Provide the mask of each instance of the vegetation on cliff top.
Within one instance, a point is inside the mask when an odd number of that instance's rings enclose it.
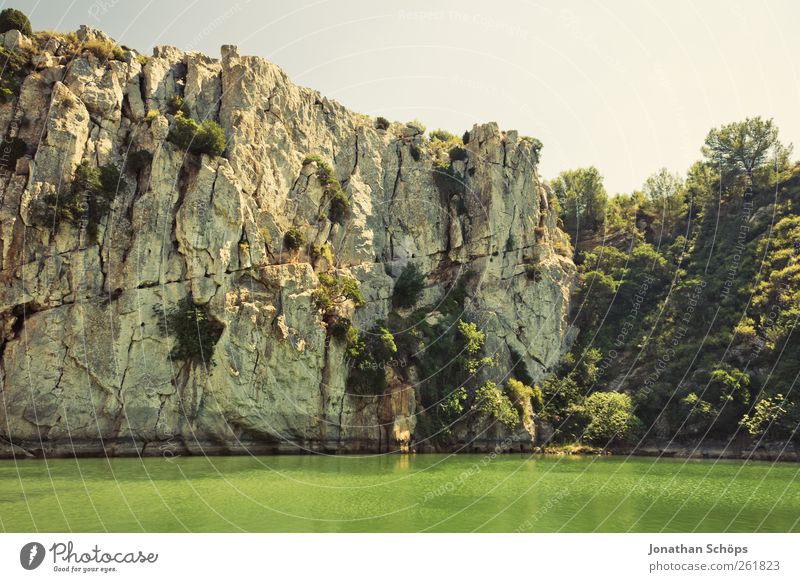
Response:
[[[0,33],[4,33],[10,30],[17,30],[28,36],[32,35],[32,30],[30,21],[26,15],[20,11],[12,8],[7,8],[0,12]]]

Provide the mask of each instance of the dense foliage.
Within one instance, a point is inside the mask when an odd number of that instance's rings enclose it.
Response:
[[[646,180],[641,191],[606,198],[600,177],[594,168],[563,173],[552,186],[560,200],[564,222],[570,225],[580,276],[572,317],[581,331],[561,366],[542,385],[546,403],[542,415],[555,429],[557,440],[585,440],[602,445],[620,437],[685,441],[778,438],[796,438],[800,414],[794,382],[800,366],[800,343],[793,332],[800,310],[800,261],[797,244],[800,239],[800,167],[788,163],[789,148],[780,144],[774,123],[756,118],[712,130],[702,150],[707,159],[693,164],[684,178],[662,169]]]
[[[214,157],[221,156],[227,146],[224,131],[214,120],[206,120],[199,124],[193,119],[184,115],[179,111],[168,134],[168,140],[180,148],[191,153],[208,155]]]
[[[206,306],[195,304],[190,294],[170,308],[153,307],[158,320],[162,334],[171,336],[175,339],[170,355],[171,359],[209,366],[212,362],[214,348],[222,333],[224,326],[210,317]]]
[[[10,30],[17,30],[28,36],[32,36],[32,30],[30,21],[24,13],[18,10],[12,8],[8,8],[0,11],[0,33],[4,33]]]
[[[304,164],[315,164],[317,168],[317,177],[323,189],[323,204],[328,206],[328,217],[331,222],[342,224],[348,215],[350,203],[332,167],[323,159],[317,155],[309,155],[304,159]]]
[[[301,228],[291,227],[284,235],[284,245],[287,250],[292,251],[298,250],[307,244],[307,239],[305,234]]]
[[[84,161],[77,166],[71,185],[56,192],[48,192],[31,206],[30,216],[34,225],[56,231],[63,222],[79,228],[85,228],[87,233],[91,238],[95,238],[102,219],[108,214],[115,199],[125,184],[117,167],[113,165],[107,165],[97,168]]]

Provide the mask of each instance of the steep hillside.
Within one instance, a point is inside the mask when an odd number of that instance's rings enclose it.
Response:
[[[389,451],[529,446],[535,429],[532,419],[537,394],[531,385],[560,360],[570,337],[567,315],[574,270],[568,246],[536,171],[540,143],[492,124],[476,125],[461,139],[439,133],[428,139],[419,123],[394,123],[353,113],[314,91],[294,86],[277,66],[225,45],[220,59],[158,46],[149,58],[115,44],[102,33],[84,27],[76,34],[2,34],[4,67],[0,124],[4,131],[0,218],[0,453],[5,454],[161,454],[166,452]]]
[[[728,456],[799,458],[800,399],[797,384],[800,348],[796,328],[800,287],[800,214],[800,166],[788,162],[788,157],[779,163],[769,158],[752,174],[723,175],[708,161],[696,163],[668,196],[653,200],[640,193],[609,199],[603,225],[575,237],[580,275],[573,316],[580,333],[557,372],[545,382],[545,415],[556,429],[556,440],[572,441],[586,438],[586,425],[579,419],[585,397],[598,392],[618,392],[629,396],[636,421],[619,432],[613,427],[593,441],[598,445],[624,445],[635,451],[706,455],[710,450]]]

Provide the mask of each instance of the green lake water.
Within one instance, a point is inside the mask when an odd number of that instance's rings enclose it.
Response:
[[[0,532],[106,531],[115,532],[249,531],[260,532],[504,532],[523,531],[556,532],[624,531],[800,532],[800,465],[761,462],[658,460],[650,458],[542,457],[503,455],[492,459],[482,455],[391,455],[387,456],[318,456],[133,458],[0,461]]]

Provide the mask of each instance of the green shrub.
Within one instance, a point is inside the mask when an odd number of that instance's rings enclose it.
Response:
[[[315,261],[322,259],[327,262],[328,266],[332,266],[335,262],[332,245],[326,242],[321,245],[312,245],[310,254],[312,259]]]
[[[57,230],[63,221],[78,227],[85,226],[90,237],[95,239],[99,224],[109,211],[123,184],[119,170],[114,165],[107,165],[100,168],[91,167],[87,162],[81,162],[76,169],[72,183],[65,192],[47,194],[32,208],[31,217],[35,225]]]
[[[470,134],[469,130],[466,130],[463,135],[462,137],[462,141],[464,145],[467,145],[469,143],[470,139]]]
[[[537,386],[531,386],[526,384],[521,381],[511,377],[506,384],[506,387],[509,392],[514,403],[517,403],[528,398],[535,413],[544,409],[544,396],[542,390]]]
[[[457,139],[455,135],[443,129],[437,129],[430,132],[429,140],[432,141],[437,141],[435,140],[446,142],[453,141]]]
[[[329,219],[333,222],[341,224],[346,218],[349,212],[349,201],[333,171],[332,167],[324,160],[319,156],[315,154],[309,154],[304,160],[304,165],[314,163],[317,167],[317,176],[322,186],[324,197],[328,205],[328,213]]]
[[[348,214],[349,208],[349,201],[341,188],[337,188],[332,194],[329,206],[329,219],[333,222],[341,224],[344,221]]]
[[[117,191],[122,183],[119,169],[113,165],[106,165],[99,168],[100,189],[109,199],[113,200],[116,196]]]
[[[10,30],[18,30],[27,36],[32,36],[32,31],[31,24],[27,16],[21,11],[12,8],[8,8],[1,11],[0,14],[0,33],[4,33]]]
[[[195,146],[194,141],[199,130],[199,125],[194,119],[181,116],[176,116],[173,125],[168,134],[167,140],[184,150],[189,151]]]
[[[523,357],[521,354],[512,348],[510,348],[511,370],[512,375],[525,385],[533,385],[533,379],[530,375],[525,364]]]
[[[0,47],[0,62],[2,65],[0,73],[0,102],[6,103],[12,100],[19,92],[23,80],[32,69],[31,56],[30,51],[23,49],[8,50],[4,48]]]
[[[392,365],[392,361],[397,352],[397,348],[394,337],[386,327],[376,326],[364,339],[359,336],[355,345],[356,349],[349,348],[349,355],[353,358],[350,363],[350,371],[347,382],[347,392],[363,395],[378,395],[383,393],[387,386],[386,369]]]
[[[207,120],[199,124],[194,119],[184,116],[179,112],[175,117],[173,125],[168,134],[168,141],[180,148],[193,154],[204,154],[214,157],[220,156],[224,152],[226,144],[224,131],[215,121]]]
[[[354,360],[362,355],[366,348],[366,344],[356,327],[354,326],[349,318],[344,317],[334,314],[327,318],[326,322],[328,334],[335,339],[345,344],[345,351],[349,360]]]
[[[3,167],[11,171],[15,171],[17,160],[24,155],[27,149],[27,144],[20,138],[15,137],[4,139],[0,144],[0,167]]]
[[[409,308],[415,305],[419,298],[425,286],[425,276],[416,264],[409,263],[404,268],[399,277],[394,287],[393,302],[396,307],[405,308]]]
[[[84,51],[87,51],[95,55],[98,59],[106,61],[114,60],[123,61],[125,60],[124,52],[121,47],[110,41],[98,38],[90,40],[82,44],[80,48]]]
[[[351,319],[333,314],[326,322],[326,328],[329,335],[341,341],[346,341],[350,327],[352,327]]]
[[[186,105],[183,97],[178,95],[174,95],[170,100],[168,105],[170,114],[171,113],[174,115],[181,113],[184,117],[189,118],[190,116],[190,112],[188,106]]]
[[[476,398],[474,408],[478,411],[494,419],[507,427],[512,428],[519,422],[519,413],[511,401],[493,381],[488,381],[476,390]]]
[[[587,422],[583,437],[591,443],[604,446],[614,439],[624,441],[632,436],[638,424],[638,420],[634,414],[631,398],[626,394],[618,392],[594,392],[585,399],[583,403],[573,410]]]
[[[298,228],[291,228],[284,234],[284,245],[286,249],[291,251],[299,249],[305,245],[307,241],[304,232]]]
[[[378,117],[376,120],[375,125],[376,129],[381,130],[386,130],[389,128],[391,124],[389,120],[383,117]]]
[[[450,133],[442,130],[436,130],[432,135],[429,145],[429,149],[433,162],[433,180],[443,197],[448,200],[455,194],[463,194],[464,189],[463,176],[459,175],[453,168],[453,162],[467,159],[467,153],[463,146],[462,140]]]
[[[152,162],[152,154],[146,150],[138,150],[128,154],[126,161],[126,168],[131,172],[136,173],[150,166]]]
[[[321,286],[314,291],[313,296],[319,310],[325,312],[329,312],[335,305],[340,304],[348,300],[352,301],[355,307],[360,307],[364,305],[365,301],[361,293],[359,284],[357,280],[343,275],[332,275],[328,273],[319,273],[318,278]]]
[[[773,397],[764,397],[757,401],[752,412],[752,416],[745,414],[740,421],[740,425],[753,437],[758,438],[768,437],[777,438],[791,437],[796,429],[791,421],[787,422],[795,404],[787,400],[783,394],[778,393]]]
[[[205,305],[196,305],[191,295],[187,295],[172,308],[163,310],[155,305],[154,310],[159,321],[159,326],[163,335],[170,335],[174,337],[175,342],[170,353],[172,359],[201,364],[211,363],[215,346],[222,334],[224,328],[222,324],[212,319],[209,315]]]

